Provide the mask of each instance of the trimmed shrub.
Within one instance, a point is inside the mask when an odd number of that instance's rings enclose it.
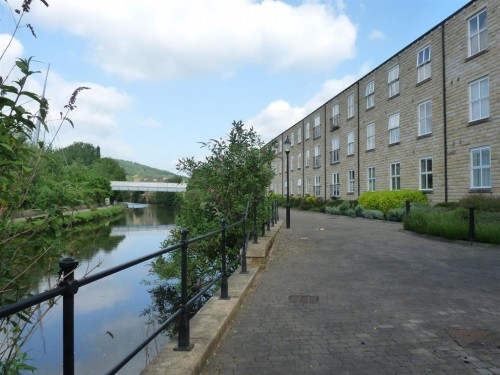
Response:
[[[402,207],[408,199],[411,203],[423,203],[428,204],[428,200],[426,195],[423,192],[415,190],[401,190],[399,191],[391,191],[369,192],[363,193],[359,199],[359,203],[365,207],[365,208],[378,210],[388,214],[389,210]]]

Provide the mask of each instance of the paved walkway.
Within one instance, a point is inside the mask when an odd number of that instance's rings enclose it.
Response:
[[[403,231],[401,224],[343,217],[292,210],[291,229],[282,228],[266,270],[260,273],[255,286],[227,331],[215,354],[210,358],[201,374],[238,374],[242,375],[287,374],[500,374],[500,248],[443,241]]]

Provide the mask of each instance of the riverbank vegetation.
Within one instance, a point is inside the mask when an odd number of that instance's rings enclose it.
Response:
[[[4,306],[16,301],[29,292],[39,278],[38,271],[48,272],[61,255],[69,253],[71,249],[61,249],[54,245],[67,230],[69,218],[62,213],[82,205],[94,206],[104,203],[104,199],[111,196],[110,179],[124,173],[114,160],[101,157],[98,147],[81,143],[59,150],[53,148],[55,133],[50,140],[50,134],[44,137],[45,141],[39,141],[38,134],[49,131],[47,126],[49,106],[47,99],[28,89],[33,86],[31,81],[38,72],[32,69],[36,60],[32,58],[19,58],[0,80],[0,256],[2,260],[0,267],[0,305]],[[35,370],[26,363],[27,357],[21,348],[41,317],[34,318],[35,309],[28,309],[21,313],[0,320],[0,367],[5,374],[16,374]],[[22,20],[32,7],[50,4],[45,0],[39,2],[23,1],[17,10],[6,0],[6,9],[10,10],[14,25],[14,30],[4,49],[0,51],[0,63],[5,64],[5,57],[17,31],[24,30],[36,36],[34,26],[30,24],[22,25]],[[57,133],[64,126],[75,126],[69,115],[76,107],[77,97],[90,88],[81,86],[76,88],[54,123]],[[15,219],[25,210],[34,210],[43,216],[37,219],[31,218],[21,223]],[[88,220],[85,214],[74,220]]]

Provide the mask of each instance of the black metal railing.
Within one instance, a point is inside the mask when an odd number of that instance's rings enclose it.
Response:
[[[12,304],[0,307],[0,319],[9,318],[13,315],[62,295],[63,305],[63,375],[71,375],[75,374],[74,361],[75,357],[74,344],[74,298],[80,288],[154,258],[177,250],[181,250],[181,286],[180,307],[149,336],[106,374],[114,374],[127,364],[130,360],[144,348],[170,324],[177,318],[179,323],[178,334],[178,344],[174,350],[189,351],[194,345],[190,343],[189,326],[189,311],[191,306],[206,293],[220,280],[220,299],[228,299],[228,269],[234,269],[237,265],[241,265],[241,273],[247,273],[247,261],[246,256],[250,233],[247,229],[247,223],[249,219],[249,203],[240,220],[227,226],[225,219],[220,220],[222,228],[188,240],[188,228],[181,229],[181,242],[150,254],[80,279],[74,279],[74,272],[80,262],[72,258],[65,258],[59,262],[60,270],[60,281],[55,288],[20,300]],[[188,249],[190,244],[221,234],[220,252],[221,256],[221,272],[195,295],[188,300],[187,286],[188,282]],[[242,230],[242,244],[240,253],[228,268],[226,249],[226,231],[240,225]],[[267,214],[265,222],[269,231],[270,221],[274,224],[279,221],[277,200],[273,199],[262,203]],[[258,201],[254,199],[253,204],[254,241],[256,241],[257,231],[257,207]]]

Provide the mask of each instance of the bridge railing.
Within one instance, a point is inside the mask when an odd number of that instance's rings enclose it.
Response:
[[[189,239],[187,228],[181,230],[181,242],[136,259],[79,279],[74,279],[74,272],[80,262],[72,258],[64,258],[59,262],[60,272],[60,280],[56,288],[20,300],[10,305],[0,307],[0,319],[11,319],[13,315],[21,312],[26,309],[36,306],[55,298],[62,296],[63,304],[63,375],[74,375],[75,371],[74,330],[74,298],[80,288],[159,256],[176,251],[181,251],[181,286],[180,307],[149,336],[106,374],[115,374],[177,318],[179,322],[178,337],[178,343],[175,350],[187,351],[192,348],[189,335],[189,317],[190,307],[220,280],[220,299],[228,299],[228,270],[239,264],[241,268],[241,273],[247,273],[247,263],[246,254],[251,231],[247,231],[247,223],[253,218],[249,218],[250,202],[240,220],[227,226],[225,219],[221,220],[221,228],[197,237]],[[217,276],[209,282],[195,295],[188,300],[188,253],[190,244],[221,234],[220,254],[221,258],[221,269]],[[231,265],[227,266],[226,241],[226,230],[239,226],[242,230],[242,241],[240,253]],[[269,214],[266,225],[278,223],[277,202],[273,200],[265,203],[265,209]],[[254,241],[257,231],[257,203],[255,199],[253,203]]]

